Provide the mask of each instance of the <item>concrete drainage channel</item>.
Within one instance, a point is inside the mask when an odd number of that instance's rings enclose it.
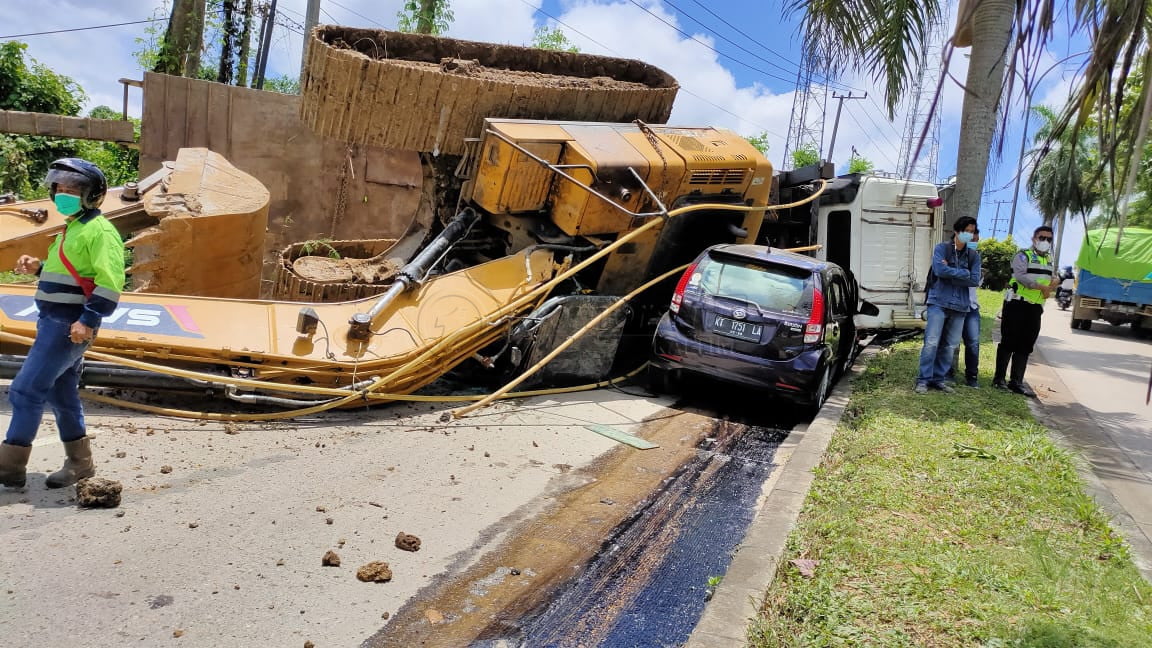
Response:
[[[597,557],[541,610],[525,618],[513,634],[477,645],[550,646],[600,645],[605,646],[673,646],[686,641],[699,619],[717,579],[725,573],[734,551],[755,515],[764,482],[775,468],[773,457],[789,430],[718,421],[715,434],[702,444],[697,459],[686,464],[638,514],[602,547]]]

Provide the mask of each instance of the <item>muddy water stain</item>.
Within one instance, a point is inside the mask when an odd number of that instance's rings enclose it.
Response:
[[[590,563],[584,571],[539,612],[526,619],[511,637],[513,646],[680,646],[690,635],[704,609],[709,578],[723,575],[754,514],[764,481],[773,470],[772,458],[785,432],[753,427],[740,433],[738,424],[725,423],[727,434],[718,437],[712,451],[703,453],[683,468],[645,511]]]
[[[585,473],[585,484],[558,496],[552,505],[517,527],[497,548],[421,591],[393,617],[392,622],[364,642],[364,646],[646,645],[654,623],[661,625],[659,636],[686,638],[702,610],[708,577],[723,573],[754,512],[754,506],[783,432],[724,421],[685,411],[675,417],[647,422],[639,434],[661,446],[644,452],[620,446],[598,459]],[[427,610],[437,610],[445,621],[432,625],[427,619]]]
[[[548,507],[510,532],[501,544],[456,573],[449,573],[421,591],[392,617],[391,622],[361,645],[368,647],[397,646],[467,646],[505,622],[517,627],[521,618],[538,609],[594,558],[614,531],[643,512],[652,494],[659,491],[666,480],[699,455],[698,444],[713,435],[714,420],[691,412],[644,423],[638,435],[660,445],[655,449],[641,451],[622,445],[606,453],[585,470],[568,472],[566,479],[584,472],[583,485],[558,495]],[[424,615],[429,608],[442,612],[446,622],[431,626]]]

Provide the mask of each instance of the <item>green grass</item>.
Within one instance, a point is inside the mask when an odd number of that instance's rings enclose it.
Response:
[[[759,618],[748,629],[752,646],[984,646],[990,648],[1152,647],[1152,589],[1132,564],[1127,547],[1083,489],[1071,456],[1054,444],[1021,397],[990,388],[994,347],[989,338],[1001,295],[982,290],[981,389],[958,388],[953,396],[935,392],[918,397],[913,391],[920,340],[908,341],[879,352],[855,385],[853,399],[825,457]],[[788,562],[796,557],[819,560],[814,576],[806,579]]]
[[[0,271],[0,284],[5,283],[28,283],[36,281],[36,277],[31,275],[24,275],[9,271]]]

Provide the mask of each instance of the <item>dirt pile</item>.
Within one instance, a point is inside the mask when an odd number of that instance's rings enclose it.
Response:
[[[679,86],[673,77],[657,67],[635,60],[395,32],[326,25],[314,30],[307,51],[300,117],[317,134],[347,142],[438,154],[461,155],[466,152],[465,139],[479,136],[485,118],[512,118],[604,122],[629,122],[638,118],[648,123],[666,123]]]
[[[122,486],[120,482],[98,477],[92,477],[78,481],[76,485],[77,505],[83,508],[113,508],[118,507],[121,501]]]
[[[388,563],[380,561],[373,561],[360,567],[357,572],[357,578],[363,582],[389,582],[392,578],[392,573]]]

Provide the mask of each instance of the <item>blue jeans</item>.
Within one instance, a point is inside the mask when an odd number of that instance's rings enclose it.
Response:
[[[978,378],[980,332],[981,328],[980,310],[970,310],[964,320],[962,338],[964,350],[964,376],[966,380],[973,380]],[[953,356],[953,365],[949,370],[947,375],[949,379],[954,378],[957,369],[956,365],[959,359],[958,349]]]
[[[953,355],[960,341],[967,313],[945,309],[939,306],[929,304],[927,312],[927,321],[924,333],[924,342],[920,356],[917,383],[934,385],[942,383],[952,365]]]
[[[46,404],[52,406],[61,440],[67,442],[86,436],[83,408],[79,396],[79,383],[83,355],[91,343],[74,344],[69,337],[71,322],[63,322],[45,317],[38,319],[36,337],[25,361],[9,388],[9,400],[12,406],[12,416],[5,441],[11,445],[30,446],[36,436]]]

